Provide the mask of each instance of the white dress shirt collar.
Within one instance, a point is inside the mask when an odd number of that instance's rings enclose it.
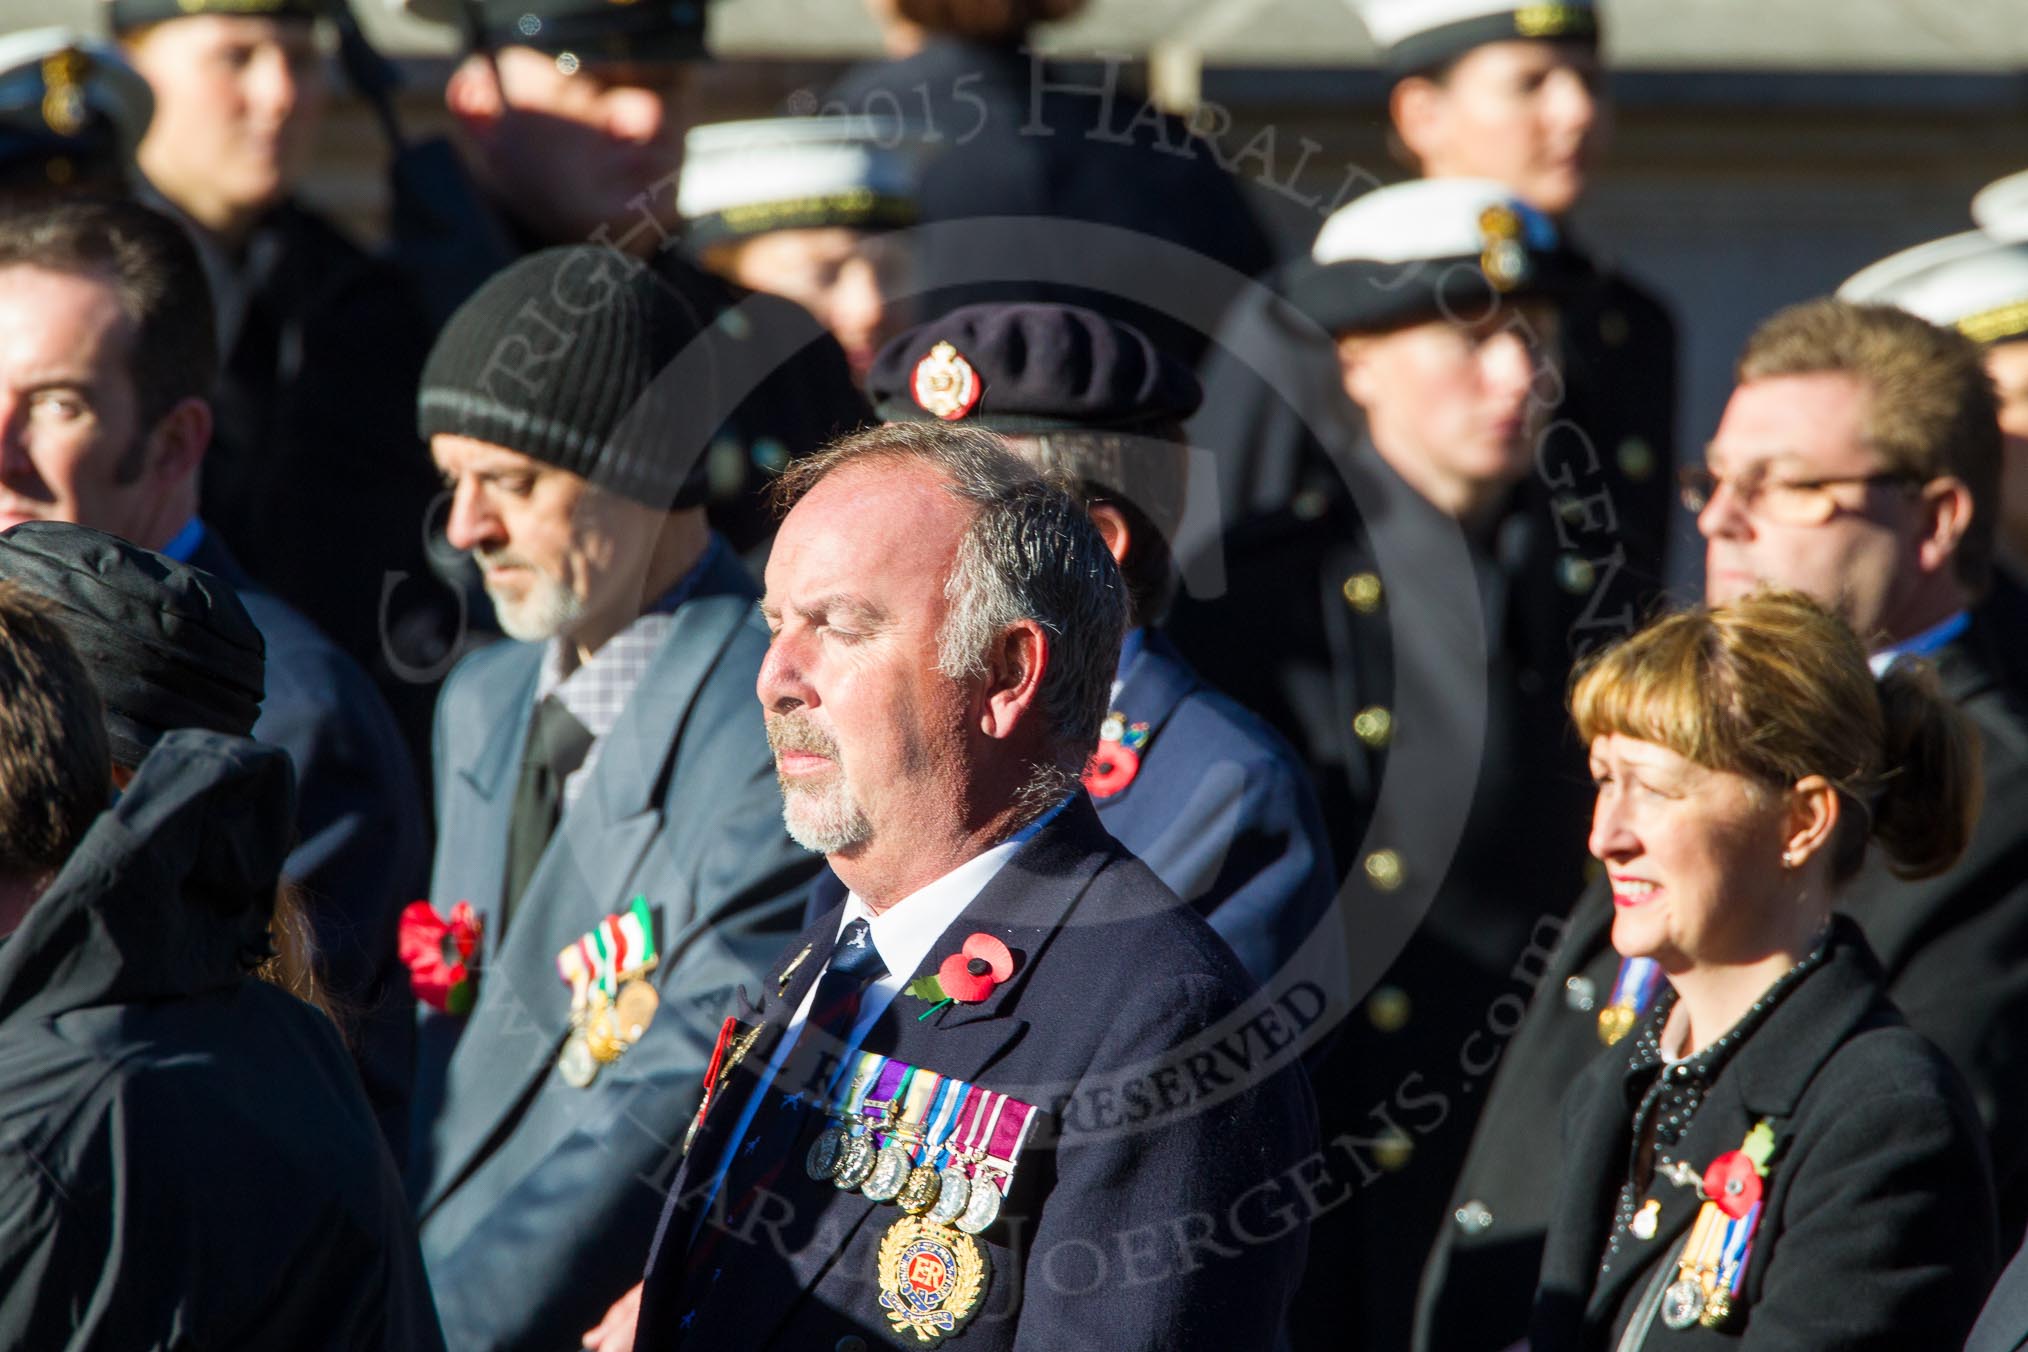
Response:
[[[1022,843],[1018,838],[1011,838],[991,848],[875,915],[854,892],[847,896],[839,923],[839,933],[852,919],[866,919],[874,943],[888,972],[872,989],[886,991],[889,999],[909,982],[932,947],[993,878]]]

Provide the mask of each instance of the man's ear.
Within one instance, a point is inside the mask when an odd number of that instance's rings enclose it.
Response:
[[[453,72],[445,87],[445,104],[467,134],[481,137],[498,122],[504,113],[505,103],[495,71],[489,63],[477,54],[467,57]]]
[[[213,431],[213,414],[207,401],[193,396],[181,400],[159,419],[149,433],[143,472],[164,489],[176,487],[197,475]]]
[[[1049,635],[1037,621],[1023,619],[1006,628],[988,654],[986,681],[979,718],[979,727],[989,738],[1004,739],[1011,737],[1031,719],[1043,716],[1040,706],[1040,685],[1054,655]]]
[[[1105,501],[1096,501],[1089,506],[1088,512],[1109,552],[1119,566],[1124,566],[1132,546],[1132,529],[1126,517],[1115,504]]]
[[[1935,572],[1947,569],[1970,527],[1974,511],[1974,502],[1970,489],[1961,479],[1946,474],[1922,486],[1921,495],[1919,561],[1925,570]]]

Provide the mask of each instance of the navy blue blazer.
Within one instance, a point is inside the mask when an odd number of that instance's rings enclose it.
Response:
[[[428,831],[414,770],[397,724],[367,674],[308,620],[247,575],[216,530],[207,528],[189,562],[232,585],[266,643],[265,696],[252,736],[287,750],[297,774],[298,843],[285,862],[284,875],[303,889],[328,987],[351,1009],[349,1042],[377,1120],[397,1160],[405,1150],[415,1038],[405,971],[398,959],[396,937],[401,909],[420,894],[428,864]]]
[[[469,656],[449,676],[436,713],[435,760],[439,842],[430,896],[440,912],[468,899],[485,920],[476,1005],[464,1018],[422,1008],[409,1186],[447,1344],[463,1351],[570,1348],[636,1280],[727,1000],[738,982],[753,980],[795,927],[803,886],[820,862],[788,839],[754,686],[767,641],[750,577],[723,552],[674,614],[674,622],[542,857],[503,937],[499,926],[509,820],[544,647],[504,641]],[[555,1063],[569,1026],[570,993],[555,970],[557,951],[643,895],[657,923],[659,1010],[643,1039],[584,1090],[565,1083]]]
[[[1111,706],[1130,722],[1148,725],[1138,772],[1124,788],[1095,801],[1102,825],[1225,938],[1257,981],[1270,981],[1331,909],[1337,879],[1316,793],[1298,756],[1266,723],[1206,682],[1160,631],[1147,630],[1139,652],[1128,663]]]
[[[975,1006],[945,1005],[924,1022],[925,1003],[903,994],[870,1027],[862,1047],[1037,1104],[1048,1114],[1024,1151],[1001,1217],[979,1240],[993,1270],[979,1311],[952,1341],[961,1349],[1248,1349],[1273,1347],[1305,1256],[1308,1206],[1302,1171],[1317,1163],[1314,1108],[1296,1052],[1297,1016],[1269,990],[1248,1002],[1249,980],[1226,945],[1103,828],[1082,794],[1010,859],[931,949],[915,976],[930,974],[976,930],[998,935],[1016,956],[1016,972]],[[814,1113],[770,1190],[766,1225],[728,1227],[722,1204],[703,1215],[710,1181],[788,1021],[817,978],[841,917],[834,905],[784,951],[752,1005],[741,991],[733,1013],[759,1032],[707,1115],[671,1191],[646,1273],[636,1349],[797,1349],[894,1345],[876,1285],[876,1252],[898,1210],[807,1177],[802,1152],[820,1124]]]

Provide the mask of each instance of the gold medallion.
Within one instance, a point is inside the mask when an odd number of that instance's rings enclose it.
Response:
[[[628,1044],[621,1039],[616,1026],[612,1008],[600,1000],[586,1019],[582,1029],[584,1043],[590,1055],[600,1066],[613,1064],[624,1052]]]
[[[988,1263],[976,1240],[969,1235],[915,1216],[902,1216],[887,1231],[877,1256],[880,1304],[896,1332],[912,1331],[921,1343],[934,1345],[957,1331],[978,1308],[989,1277]]]
[[[1597,1016],[1597,1028],[1600,1041],[1607,1046],[1614,1045],[1631,1030],[1637,1018],[1634,1008],[1628,1004],[1614,1003],[1600,1010]]]
[[[941,1181],[937,1170],[928,1165],[918,1165],[910,1171],[896,1198],[897,1203],[905,1213],[919,1216],[931,1211],[939,1197]]]
[[[645,980],[635,979],[622,986],[615,1001],[614,1014],[617,1034],[624,1042],[631,1045],[639,1041],[652,1021],[659,1007],[659,997],[654,987]]]

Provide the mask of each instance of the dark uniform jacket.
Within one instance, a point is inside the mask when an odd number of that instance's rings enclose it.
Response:
[[[1631,606],[1636,622],[1663,579],[1674,493],[1677,348],[1674,321],[1661,301],[1621,273],[1595,265],[1584,274],[1582,253],[1574,255],[1586,280],[1560,305],[1560,377],[1537,388],[1555,413],[1537,454],[1536,477],[1560,510],[1562,546],[1592,574],[1597,614],[1618,620]],[[1329,450],[1356,442],[1364,419],[1345,394],[1338,356],[1326,337],[1264,286],[1249,290],[1231,306],[1201,367],[1206,398],[1189,425],[1191,443],[1218,453],[1223,508],[1231,524],[1290,509],[1315,513],[1337,488]]]
[[[1878,857],[1846,889],[1839,908],[1858,921],[1885,969],[1888,992],[1914,1029],[1946,1051],[1971,1088],[1994,1156],[2003,1244],[2011,1251],[2028,1222],[2028,825],[2028,711],[2020,687],[2001,665],[1995,617],[2014,603],[1998,595],[1975,610],[1968,630],[1936,656],[1944,691],[1972,717],[1982,736],[1985,801],[1977,829],[1961,862],[1939,877],[1913,882],[1895,880]],[[1581,898],[1505,1053],[1421,1281],[1415,1344],[1417,1352],[1499,1352],[1523,1334],[1551,1204],[1547,1163],[1555,1157],[1557,1106],[1566,1084],[1601,1054],[1597,1012],[1608,1002],[1620,961],[1609,941],[1613,905],[1603,883]]]
[[[1729,1055],[1670,1155],[1698,1170],[1740,1145],[1758,1122],[1768,1121],[1776,1138],[1744,1280],[1728,1329],[1669,1329],[1654,1313],[1700,1205],[1698,1190],[1657,1177],[1642,1195],[1661,1204],[1653,1239],[1625,1238],[1614,1262],[1600,1270],[1631,1155],[1635,1108],[1660,1067],[1635,1070],[1629,1042],[1591,1064],[1564,1100],[1562,1150],[1550,1167],[1559,1177],[1531,1333],[1532,1352],[1710,1348],[1724,1344],[1786,1352],[1890,1352],[1958,1346],[1985,1297],[1997,1266],[1991,1179],[1978,1123],[1962,1082],[1936,1048],[1908,1028],[1884,994],[1881,973],[1855,924],[1838,921],[1823,965],[1806,973]]]
[[[415,1031],[395,937],[402,907],[421,893],[428,866],[428,828],[408,753],[395,722],[364,672],[304,617],[248,577],[210,523],[189,562],[232,585],[266,644],[265,696],[252,736],[288,751],[298,782],[295,845],[282,869],[302,890],[317,942],[322,974],[347,1011],[351,1044],[370,1101],[397,1158],[406,1148]]]
[[[426,1261],[450,1342],[461,1351],[569,1348],[636,1279],[725,1005],[736,983],[754,979],[794,928],[804,884],[820,862],[788,839],[754,686],[767,641],[751,581],[730,554],[718,553],[700,575],[537,864],[504,935],[500,926],[510,820],[544,644],[500,642],[465,659],[446,683],[438,717],[436,770],[439,841],[430,899],[441,914],[468,900],[484,921],[476,1004],[465,1017],[421,1008],[410,1179]],[[566,1083],[556,1063],[569,1026],[571,991],[558,976],[557,953],[641,895],[655,920],[661,1005],[643,1039],[585,1089]]]
[[[1124,667],[1111,705],[1130,736],[1137,727],[1146,733],[1133,778],[1113,792],[1095,797],[1102,825],[1226,938],[1255,980],[1266,984],[1297,953],[1329,913],[1337,882],[1316,796],[1302,762],[1278,733],[1204,681],[1159,630],[1146,630],[1138,651]],[[1336,925],[1318,938],[1337,946]]]
[[[15,1349],[266,1348],[427,1351],[443,1347],[397,1175],[336,1030],[322,1013],[247,975],[244,955],[263,940],[292,820],[291,772],[283,752],[211,733],[175,731],[158,743],[115,808],[103,815],[0,953],[0,1264],[0,1344]]]
[[[961,1349],[1270,1349],[1304,1258],[1303,1204],[1289,1180],[1316,1147],[1312,1109],[1285,1013],[1244,1000],[1250,981],[1212,931],[1105,832],[1082,794],[1011,857],[929,952],[916,976],[930,973],[975,930],[999,936],[1016,956],[1015,972],[975,1006],[946,1005],[922,1022],[923,1003],[903,993],[871,1026],[862,1048],[1035,1103],[1049,1115],[1023,1151],[1002,1216],[979,1239],[992,1269],[978,1314],[946,1345]],[[815,981],[838,931],[842,907],[833,906],[786,950],[751,1005],[742,996],[734,1014],[760,1033],[705,1117],[672,1191],[645,1280],[637,1349],[801,1349],[897,1346],[877,1299],[876,1252],[898,1209],[808,1178],[802,1160],[822,1116],[813,1113],[762,1202],[789,1213],[785,1223],[747,1230],[723,1223],[725,1198],[703,1211],[710,1181],[786,1025]]]
[[[370,258],[318,215],[286,201],[258,223],[228,281],[216,245],[201,240],[220,288],[223,314],[238,313],[213,400],[216,428],[201,474],[201,512],[235,547],[247,572],[310,619],[375,680],[420,759],[426,744],[429,713],[456,622],[455,599],[429,572],[424,542],[439,481],[415,431],[416,385],[434,330],[404,273]]]
[[[1088,306],[1144,330],[1162,350],[1194,365],[1222,309],[1250,278],[1273,264],[1271,244],[1226,165],[1239,145],[1219,147],[1193,136],[1181,120],[1156,110],[1120,78],[1120,63],[1075,76],[1020,51],[933,35],[915,55],[854,68],[829,92],[823,112],[908,118],[921,129],[928,154],[917,187],[921,240],[915,255],[918,315],[926,319],[972,303],[1050,300]],[[1052,227],[1051,222],[1095,224],[1126,232],[1111,238]],[[1006,230],[984,230],[962,222],[1015,217]]]
[[[1413,1284],[1465,1148],[1503,1020],[1510,1026],[1530,985],[1515,974],[1538,959],[1538,930],[1562,914],[1581,883],[1589,783],[1562,701],[1574,652],[1624,631],[1596,610],[1604,575],[1586,572],[1563,547],[1543,484],[1524,479],[1497,522],[1471,533],[1416,495],[1364,441],[1339,463],[1336,496],[1255,519],[1229,537],[1226,596],[1215,604],[1178,606],[1170,632],[1210,679],[1268,718],[1302,748],[1317,778],[1335,856],[1349,867],[1342,906],[1351,992],[1367,1004],[1352,1015],[1316,1080],[1327,1136],[1345,1132],[1356,1142],[1343,1166],[1360,1195],[1318,1220],[1312,1246],[1322,1257],[1298,1304],[1297,1333],[1322,1339],[1356,1306],[1359,1333],[1375,1348],[1400,1348],[1411,1324]]]

